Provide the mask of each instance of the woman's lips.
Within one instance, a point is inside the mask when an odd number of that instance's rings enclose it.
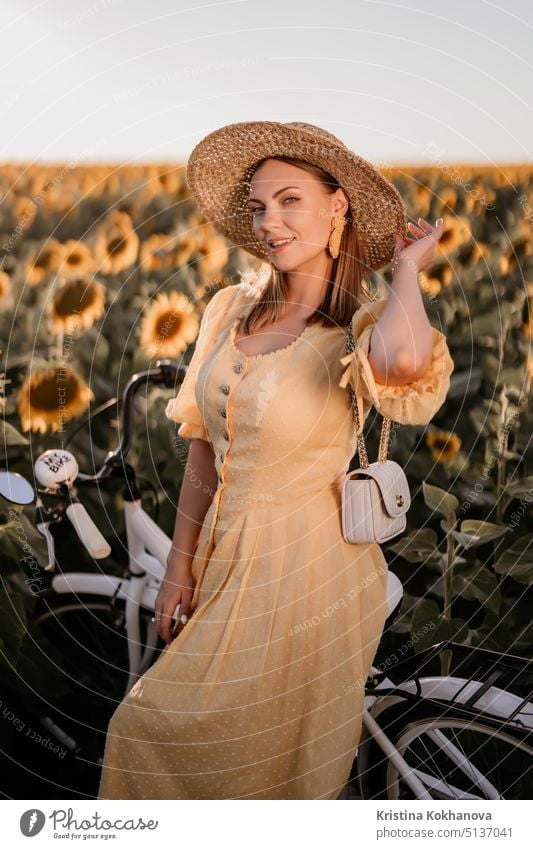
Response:
[[[269,249],[274,253],[278,253],[279,252],[290,245],[294,239],[294,238],[289,241],[284,243],[279,245],[280,246],[269,245]]]

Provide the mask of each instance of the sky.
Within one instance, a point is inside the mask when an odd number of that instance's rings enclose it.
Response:
[[[255,120],[306,121],[329,130],[360,155],[380,166],[444,162],[484,164],[532,162],[533,148],[533,3],[524,1],[448,0],[444,3],[413,0],[195,0],[4,0],[2,4],[0,65],[0,162],[185,162],[195,143],[213,130],[230,123]]]

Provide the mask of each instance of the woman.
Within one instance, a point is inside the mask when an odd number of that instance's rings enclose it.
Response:
[[[205,217],[233,242],[267,261],[263,288],[240,284],[223,287],[211,297],[204,313],[192,361],[176,398],[169,402],[166,415],[181,424],[178,433],[191,441],[167,572],[157,598],[155,620],[166,645],[158,660],[137,682],[115,712],[109,724],[99,798],[246,799],[337,799],[348,779],[361,732],[364,685],[386,620],[387,563],[378,544],[353,545],[342,540],[339,487],[356,447],[348,381],[354,386],[365,419],[371,406],[399,423],[427,424],[445,400],[453,365],[444,336],[428,323],[416,277],[432,260],[443,228],[420,220],[406,237],[405,210],[398,191],[371,166],[323,129],[300,123],[248,122],[221,128],[199,143],[189,159],[187,178]],[[372,301],[363,293],[363,275],[393,259],[396,265],[390,298]],[[358,351],[345,355],[345,327],[352,320]],[[183,625],[171,631],[172,617],[178,604]]]

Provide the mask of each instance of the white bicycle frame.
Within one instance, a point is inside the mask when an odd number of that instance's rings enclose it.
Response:
[[[479,681],[452,676],[429,676],[419,678],[420,691],[414,679],[401,683],[401,690],[419,697],[455,703],[459,706],[467,703],[476,691],[480,691],[480,697],[469,707],[479,712],[479,720],[483,721],[483,713],[493,719],[501,719],[504,723],[512,718],[518,727],[533,730],[533,703],[529,702],[514,715],[523,699],[507,691],[492,685],[484,691]],[[413,770],[379,725],[379,715],[395,704],[401,703],[406,704],[406,700],[400,695],[379,696],[379,689],[385,690],[395,686],[390,679],[384,678],[375,688],[376,693],[365,697],[363,715],[363,732],[359,744],[360,748],[367,737],[372,737],[418,799],[433,799],[427,788],[430,784],[432,789],[450,794],[451,790],[457,799],[475,799],[479,798],[447,783],[429,776],[419,770]],[[480,786],[488,799],[501,799],[498,789],[465,757],[464,752],[457,747],[439,730],[428,731],[428,737],[440,748],[461,771]],[[361,759],[359,765],[362,772],[367,767]],[[371,667],[371,675],[379,673],[377,668]]]
[[[57,593],[94,594],[109,598],[119,598],[125,601],[125,622],[128,641],[129,673],[126,694],[149,665],[156,648],[157,634],[154,623],[150,622],[144,653],[141,650],[140,615],[141,606],[153,611],[160,584],[166,570],[166,563],[171,547],[171,540],[144,510],[140,500],[125,501],[124,505],[130,577],[122,578],[103,573],[98,575],[81,572],[71,572],[55,575],[52,580],[53,590]]]

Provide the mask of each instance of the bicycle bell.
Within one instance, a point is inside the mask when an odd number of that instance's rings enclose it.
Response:
[[[50,490],[56,490],[63,483],[70,487],[76,478],[79,472],[79,466],[74,455],[70,452],[62,449],[49,449],[41,454],[35,463],[34,468],[36,477],[40,484]]]

